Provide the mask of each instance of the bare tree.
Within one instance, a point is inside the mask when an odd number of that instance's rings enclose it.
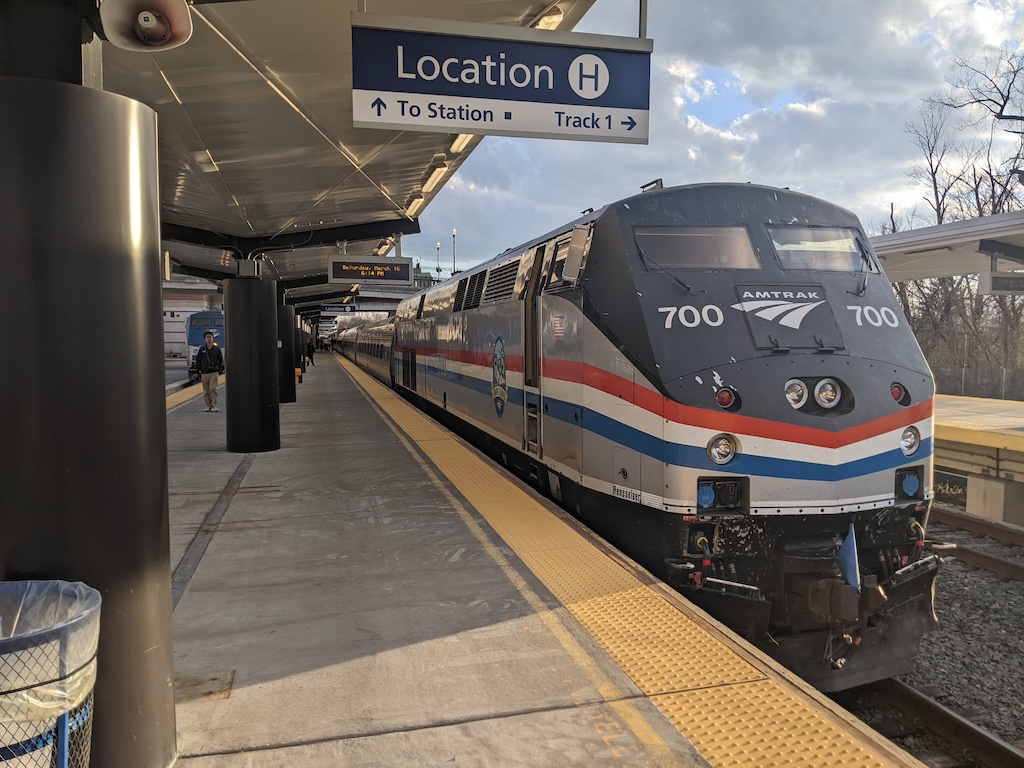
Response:
[[[948,81],[950,88],[940,102],[948,106],[969,113],[973,122],[977,125],[990,117],[1006,133],[1024,137],[1024,53],[1019,42],[1003,47],[998,56],[982,56],[980,61],[959,56],[952,58],[956,72]]]
[[[905,124],[904,131],[910,135],[922,154],[922,159],[912,165],[906,174],[912,183],[929,189],[924,199],[934,215],[934,223],[941,224],[946,220],[949,207],[956,190],[963,182],[971,161],[971,152],[950,126],[953,108],[943,103],[929,100],[922,103],[918,110],[918,120]]]
[[[878,234],[887,234],[907,230],[912,228],[912,222],[918,217],[917,208],[915,207],[906,212],[902,211],[896,211],[895,207],[895,203],[890,203],[890,210],[887,218],[880,221],[871,222],[869,226],[869,234],[873,235]]]
[[[1022,190],[1019,166],[1021,165],[1024,146],[1024,135],[1017,142],[1016,150],[1009,155],[997,156],[995,137],[990,134],[988,143],[977,151],[956,194],[957,219],[971,218],[997,214],[1020,209],[1022,205]]]
[[[981,59],[980,63],[961,57],[954,59],[956,72],[945,95],[924,100],[916,121],[904,127],[921,152],[921,160],[908,171],[909,180],[925,192],[923,196],[936,224],[1021,209],[1024,154],[1024,51],[1015,46],[1004,49],[998,57]],[[964,276],[917,281],[897,286],[897,296],[940,382],[940,391],[955,391],[969,370],[980,383],[982,370],[1014,368],[1019,364],[1024,316],[1024,296],[979,296],[975,276]],[[943,369],[960,371],[955,380],[947,379],[943,388]],[[895,232],[900,220],[891,208],[888,224]],[[987,137],[975,130],[990,121]],[[970,394],[999,394],[992,389],[966,392]],[[953,119],[954,113],[963,116],[958,129]]]

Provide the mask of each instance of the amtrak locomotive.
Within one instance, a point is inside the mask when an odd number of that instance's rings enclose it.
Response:
[[[489,452],[664,581],[824,691],[837,690],[912,670],[920,636],[934,620],[933,586],[940,562],[922,549],[932,491],[933,377],[857,219],[851,212],[800,193],[746,184],[703,184],[651,191],[607,206],[405,300],[389,322],[348,331],[336,340],[341,351]]]

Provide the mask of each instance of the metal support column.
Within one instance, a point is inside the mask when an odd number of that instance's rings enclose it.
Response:
[[[226,396],[226,449],[233,452],[262,452],[280,449],[280,424],[277,335],[277,281],[255,277],[238,277],[224,281],[225,333],[230,342],[230,350],[227,359]]]
[[[116,94],[44,79],[0,77],[0,250],[4,274],[0,284],[0,336],[7,351],[0,388],[0,579],[81,579],[103,595],[91,765],[106,768],[168,767],[176,757],[168,516],[167,442],[162,345],[161,271],[156,116],[149,107]]]
[[[77,5],[66,0],[3,0],[0,4],[0,76],[35,78],[81,85],[83,81],[83,30],[82,15]]]
[[[278,338],[280,346],[278,351],[280,402],[285,403],[297,402],[296,383],[294,370],[295,352],[295,310],[293,305],[278,305]]]

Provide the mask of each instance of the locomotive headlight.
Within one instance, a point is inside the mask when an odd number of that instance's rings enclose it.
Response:
[[[838,383],[834,379],[826,378],[820,381],[815,385],[814,392],[815,399],[819,406],[826,409],[831,408],[837,405],[841,398],[841,389]]]
[[[795,409],[799,409],[806,403],[808,396],[808,389],[804,382],[798,379],[792,379],[786,382],[785,389],[785,396],[790,405]]]
[[[736,440],[733,436],[723,433],[715,436],[707,443],[707,452],[710,459],[717,464],[721,465],[729,462],[733,459],[737,452],[737,445]]]
[[[912,426],[906,428],[901,435],[900,443],[900,447],[903,454],[908,457],[914,454],[920,445],[920,434],[917,428]]]

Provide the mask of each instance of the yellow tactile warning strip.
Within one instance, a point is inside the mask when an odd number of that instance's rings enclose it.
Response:
[[[936,419],[936,425],[953,429],[958,429],[980,431],[997,431],[1001,427],[993,426],[985,426],[962,421],[946,420],[942,420]]]
[[[339,360],[352,377],[434,464],[660,710],[715,767],[746,768],[802,766],[806,768],[924,766],[766,660],[761,669],[758,654],[737,644],[732,647],[706,628],[710,621],[695,608],[674,604],[580,534],[448,432],[348,362]]]
[[[192,385],[172,393],[166,397],[166,410],[169,411],[203,394],[203,390],[202,386],[196,385]],[[226,374],[219,377],[219,387],[223,387],[226,380]]]
[[[949,443],[960,443],[968,445],[1020,452],[1024,453],[1024,435],[1017,433],[1009,433],[1005,431],[1006,427],[990,426],[955,421],[935,421],[935,436],[937,440]]]
[[[936,395],[935,436],[937,441],[1000,449],[1024,453],[1024,415],[1018,404],[1010,401],[984,398],[971,398],[948,395]]]
[[[856,739],[838,729],[822,727],[822,716],[819,711],[791,696],[780,695],[779,684],[767,679],[738,687],[709,688],[696,695],[678,693],[654,698],[654,703],[675,723],[683,722],[687,725],[682,729],[709,758],[715,766],[735,768],[778,766],[856,766],[875,764]]]

